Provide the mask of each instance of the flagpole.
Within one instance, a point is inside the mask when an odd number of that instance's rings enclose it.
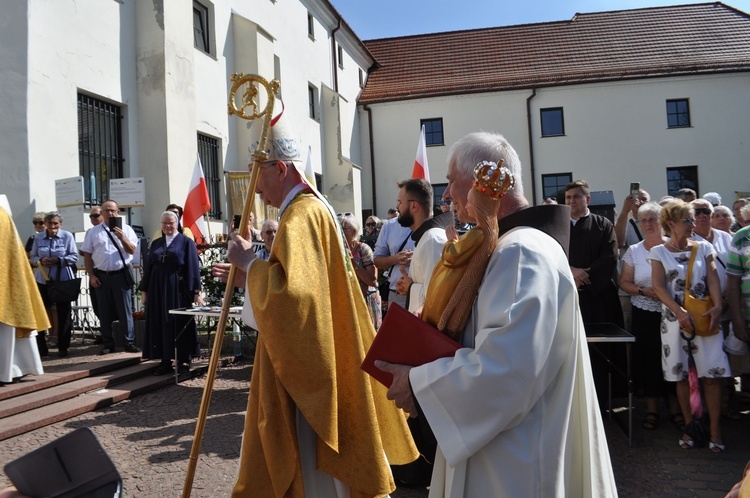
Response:
[[[258,148],[254,154],[249,184],[244,203],[240,226],[236,228],[240,236],[247,238],[247,222],[254,203],[256,189],[262,162],[267,160],[267,139],[276,96],[280,86],[278,80],[268,81],[259,76],[236,73],[230,79],[233,83],[229,93],[228,113],[247,120],[263,119]],[[237,274],[237,268],[233,264],[230,269],[219,318],[202,398],[182,494],[182,498],[190,498],[195,472],[213,387],[220,358],[224,335],[235,286],[234,281]],[[258,89],[261,85],[265,89],[267,100],[266,106],[260,112],[257,100],[259,94]],[[245,84],[249,85],[242,97],[242,102],[239,108],[236,103],[235,94]],[[253,113],[247,113],[248,107]]]

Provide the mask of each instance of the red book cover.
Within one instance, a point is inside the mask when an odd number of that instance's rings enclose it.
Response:
[[[394,303],[389,308],[378,332],[362,364],[361,368],[387,387],[392,384],[392,375],[375,367],[374,362],[379,359],[390,363],[414,366],[419,366],[444,357],[452,357],[461,345],[426,322]]]

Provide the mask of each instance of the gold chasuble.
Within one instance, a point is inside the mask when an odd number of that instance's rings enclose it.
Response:
[[[295,198],[283,213],[268,262],[256,260],[249,266],[247,289],[259,330],[243,439],[239,476],[233,492],[233,497],[303,497],[304,493],[295,419],[295,406],[315,432],[317,469],[349,485],[352,497],[378,497],[396,490],[388,464],[403,464],[413,461],[418,455],[407,426],[405,414],[386,398],[386,388],[371,379],[359,368],[375,334],[359,284],[343,249],[338,227],[327,207],[310,193],[303,193]]]
[[[6,211],[0,206],[0,281],[5,283],[0,288],[0,322],[16,328],[16,338],[29,337],[32,330],[45,330],[50,328],[50,323],[24,248],[12,220]]]

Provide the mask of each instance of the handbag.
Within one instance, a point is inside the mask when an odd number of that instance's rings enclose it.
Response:
[[[81,278],[75,278],[64,281],[59,279],[63,268],[62,264],[60,263],[57,274],[57,278],[54,280],[50,279],[42,265],[38,266],[46,281],[46,291],[49,302],[56,303],[69,303],[73,301],[77,301],[81,288]]]
[[[692,319],[694,331],[696,336],[711,336],[716,335],[719,331],[718,326],[713,330],[709,329],[711,320],[711,316],[704,316],[702,315],[715,306],[710,296],[699,298],[692,296],[690,292],[690,280],[693,266],[697,250],[697,244],[694,244],[692,248],[686,276],[683,306]]]

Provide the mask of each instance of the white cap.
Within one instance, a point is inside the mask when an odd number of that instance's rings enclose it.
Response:
[[[713,206],[721,205],[721,197],[718,193],[714,192],[710,192],[703,195],[703,199],[705,199],[709,201]]]
[[[294,135],[283,113],[283,103],[280,109],[276,106],[274,110],[274,115],[269,128],[266,151],[269,160],[294,161],[301,162],[301,157],[297,139]],[[251,161],[259,146],[259,140],[263,124],[261,119],[252,121],[250,145],[248,149]]]

